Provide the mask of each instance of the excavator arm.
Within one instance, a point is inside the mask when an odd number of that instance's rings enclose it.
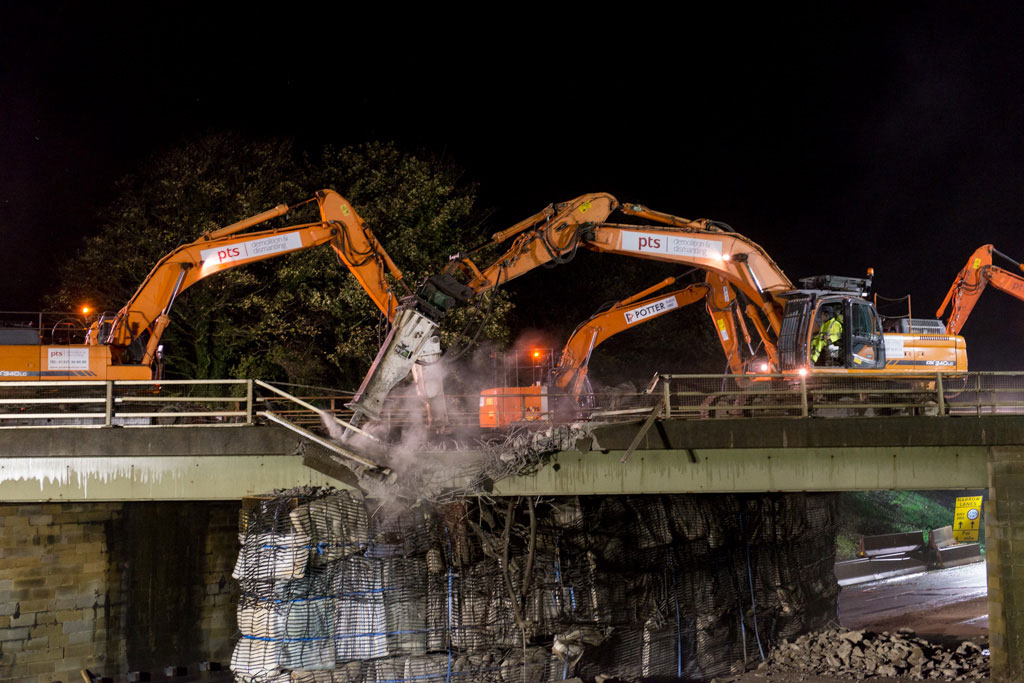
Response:
[[[567,341],[561,352],[559,363],[554,369],[552,375],[552,387],[576,397],[583,391],[587,376],[589,361],[594,350],[611,337],[703,299],[709,294],[709,287],[705,284],[695,284],[676,290],[650,296],[676,283],[676,278],[670,277],[657,284],[614,304],[606,310],[596,314],[579,325]]]
[[[1024,278],[993,264],[993,255],[997,255],[1016,266],[1020,270],[1024,270],[1024,266],[997,250],[989,243],[980,247],[973,253],[964,267],[959,273],[951,286],[937,312],[936,317],[942,318],[949,306],[949,315],[946,325],[948,334],[957,335],[966,322],[982,293],[989,284],[1024,302]]]
[[[330,243],[338,258],[347,267],[389,322],[393,322],[397,311],[398,301],[385,276],[389,273],[402,288],[401,296],[411,294],[402,274],[370,229],[347,200],[333,190],[321,190],[316,196],[323,224],[339,228],[336,238]]]
[[[383,314],[393,321],[398,302],[385,276],[389,274],[405,288],[402,274],[358,214],[344,198],[332,190],[322,190],[310,201],[317,201],[321,222],[240,234],[254,226],[285,214],[294,207],[283,205],[231,225],[207,233],[195,241],[177,248],[162,258],[151,271],[127,304],[118,312],[101,338],[100,330],[105,327],[101,319],[90,328],[87,344],[110,344],[118,355],[143,334],[148,334],[148,341],[140,365],[151,365],[177,296],[186,289],[208,276],[235,267],[330,243],[338,258],[353,274]]]
[[[502,231],[493,234],[490,242],[474,251],[495,245],[500,245],[515,237],[511,245],[490,265],[480,269],[471,258],[472,253],[455,255],[444,271],[444,275],[453,275],[459,270],[468,277],[467,287],[477,296],[543,265],[565,263],[582,244],[584,237],[592,226],[605,220],[619,207],[618,200],[606,193],[594,193],[580,196],[568,202],[550,205],[540,212]]]
[[[752,341],[744,320],[738,309],[735,293],[729,283],[716,274],[708,273],[705,281],[667,292],[661,291],[677,283],[676,277],[667,278],[653,286],[615,303],[577,326],[562,350],[558,364],[552,372],[552,387],[575,397],[580,395],[585,384],[590,359],[594,350],[611,337],[694,303],[703,300],[732,373],[743,374],[746,370],[737,329],[739,327],[749,351],[749,356],[753,356]]]
[[[773,351],[781,326],[783,303],[779,296],[794,286],[760,246],[715,221],[692,220],[657,212],[638,204],[622,205],[609,193],[591,193],[560,204],[554,204],[503,231],[494,234],[490,242],[466,254],[455,254],[440,274],[428,279],[418,292],[404,304],[389,335],[350,405],[359,415],[379,419],[388,392],[410,372],[425,347],[434,353],[437,325],[448,309],[540,267],[569,262],[579,248],[698,267],[741,293],[749,302],[743,313],[752,317],[752,322],[766,349]],[[485,248],[503,245],[511,239],[511,244],[490,265],[480,268],[472,256]],[[608,219],[617,209],[629,216],[649,222],[645,225],[608,223]],[[724,325],[732,325],[732,316],[720,311],[713,313],[720,335]]]
[[[663,292],[676,283],[678,278],[670,277],[614,304],[592,316],[577,326],[560,353],[558,365],[553,369],[544,394],[537,394],[538,387],[498,388],[484,390],[481,395],[480,425],[484,427],[505,427],[514,419],[523,419],[527,413],[541,415],[545,395],[557,406],[564,405],[562,396],[572,398],[569,409],[572,413],[584,406],[590,357],[597,347],[612,337],[695,303],[703,299],[731,371],[738,375],[748,370],[745,366],[754,354],[749,332],[739,310],[735,293],[729,283],[716,274],[706,273],[706,281]],[[737,332],[737,322],[748,350],[746,360],[741,351],[741,340]]]
[[[759,245],[719,223],[705,219],[692,220],[654,211],[638,204],[621,204],[610,194],[596,193],[584,195],[565,203],[553,205],[506,230],[494,234],[488,246],[498,245],[515,236],[508,249],[489,266],[480,269],[472,260],[472,254],[454,256],[443,275],[452,277],[461,272],[468,278],[466,285],[471,295],[478,295],[541,266],[567,262],[579,248],[692,266],[717,274],[746,296],[766,318],[773,334],[777,334],[781,324],[782,303],[776,297],[794,287],[782,271]],[[606,221],[616,209],[626,215],[649,221],[652,225],[619,224]]]

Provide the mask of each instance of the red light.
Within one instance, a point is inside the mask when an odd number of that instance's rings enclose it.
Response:
[[[534,350],[536,351],[533,351],[532,355],[534,359],[540,359],[541,357],[541,352],[538,350]]]

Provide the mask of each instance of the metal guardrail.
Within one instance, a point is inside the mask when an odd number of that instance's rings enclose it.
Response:
[[[719,376],[697,375],[661,375],[655,388],[664,395],[665,415],[677,418],[780,416],[800,417],[876,417],[899,415],[920,415],[937,416],[999,414],[1024,414],[1024,372],[982,372],[957,374],[936,372],[929,374],[874,374],[869,376],[839,375],[824,377],[809,377],[786,375]]]
[[[581,409],[567,396],[546,396],[543,411],[529,402],[539,400],[537,394],[504,395],[522,408],[505,421],[530,424],[588,419],[606,421],[635,420],[652,414],[675,419],[711,419],[765,417],[879,417],[897,415],[959,416],[963,415],[1024,414],[1024,372],[979,372],[962,374],[843,376],[805,378],[788,375],[659,375],[644,392],[596,392],[592,398],[595,408]],[[195,425],[217,426],[251,424],[269,413],[308,430],[330,431],[324,420],[345,422],[352,414],[345,406],[352,394],[340,392],[298,396],[260,380],[168,380],[160,381],[24,381],[0,383],[0,428]],[[386,404],[383,420],[393,426],[423,423],[425,410],[416,397],[399,397]],[[478,426],[479,396],[449,396],[449,419],[453,425],[470,428]]]
[[[492,407],[492,421],[509,422],[553,421],[562,422],[582,418],[606,421],[634,420],[657,410],[658,416],[677,419],[745,418],[754,417],[879,417],[901,415],[941,416],[959,415],[1024,414],[1024,372],[938,373],[912,375],[892,373],[864,375],[838,374],[825,377],[775,374],[747,375],[703,375],[657,374],[644,392],[596,391],[588,400],[595,408],[580,410],[569,396],[546,395],[541,399],[536,393],[502,394]]]
[[[176,424],[187,422],[194,424],[232,424],[252,422],[255,408],[254,383],[246,380],[168,380],[158,381],[21,381],[0,383],[0,427],[34,426],[142,426]]]

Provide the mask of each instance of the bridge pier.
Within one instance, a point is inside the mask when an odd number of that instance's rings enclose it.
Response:
[[[990,448],[988,462],[989,494],[985,510],[985,521],[989,619],[991,679],[1000,683],[1024,680],[1024,446],[1003,446]]]

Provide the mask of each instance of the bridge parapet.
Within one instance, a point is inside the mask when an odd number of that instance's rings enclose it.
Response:
[[[955,374],[938,372],[911,376],[890,374],[848,375],[809,378],[792,375],[656,375],[649,387],[641,392],[607,392],[594,397],[600,407],[588,411],[556,409],[570,398],[548,394],[544,410],[537,410],[527,402],[538,400],[538,393],[505,394],[505,405],[514,413],[503,420],[531,425],[587,419],[603,422],[632,421],[657,411],[657,417],[685,420],[764,417],[885,417],[895,415],[934,416],[1024,414],[1024,373],[986,372]],[[352,397],[351,393],[304,389],[298,397],[294,388],[252,380],[165,380],[161,381],[0,381],[0,429],[22,427],[208,425],[255,424],[269,412],[313,431],[322,430],[324,416],[344,422],[352,413],[345,405]],[[399,396],[387,405],[383,419],[388,427],[422,423],[423,416],[415,402]],[[478,426],[478,396],[449,396],[448,412],[454,426],[472,428]]]

